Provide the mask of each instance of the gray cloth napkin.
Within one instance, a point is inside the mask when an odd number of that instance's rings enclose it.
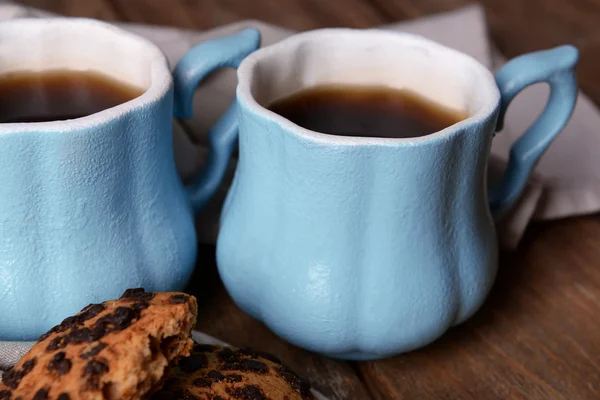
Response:
[[[497,228],[502,248],[510,250],[516,247],[530,221],[534,219],[550,219],[600,211],[600,158],[596,154],[600,146],[600,113],[593,103],[584,95],[580,93],[576,110],[566,129],[550,148],[536,169],[519,203],[512,212]],[[184,179],[189,179],[202,168],[207,152],[207,134],[210,127],[233,99],[236,85],[235,71],[223,70],[213,75],[204,83],[194,102],[195,118],[182,123],[174,122],[174,148],[177,167]],[[384,29],[404,31],[419,34],[469,54],[492,70],[497,69],[505,62],[488,40],[484,16],[481,7],[474,5],[450,12],[401,23],[380,27]],[[135,32],[152,40],[165,52],[172,66],[193,46],[205,40],[222,36],[252,26],[261,30],[263,46],[274,43],[292,34],[292,31],[257,21],[243,21],[204,32],[187,31],[173,28],[128,24],[119,24],[124,28]],[[516,98],[508,112],[504,130],[495,137],[489,168],[491,180],[497,179],[505,168],[509,148],[539,113],[546,102],[547,90],[543,85],[528,88]],[[198,218],[198,235],[202,242],[215,243],[220,209],[233,175],[236,160],[232,160],[230,171],[215,197]],[[0,342],[0,369],[10,366],[30,347],[31,343]],[[44,17],[53,15],[37,10],[7,3],[0,3],[0,20],[21,17]]]
[[[5,370],[13,365],[19,360],[21,356],[25,354],[33,344],[32,342],[18,342],[0,341],[0,378],[3,370]]]

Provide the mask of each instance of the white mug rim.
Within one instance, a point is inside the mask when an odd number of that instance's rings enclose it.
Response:
[[[241,63],[237,73],[238,81],[236,95],[240,104],[252,113],[266,118],[275,122],[284,129],[297,135],[319,142],[339,144],[360,145],[372,144],[378,145],[421,144],[445,138],[455,133],[464,131],[468,126],[479,124],[489,119],[498,108],[500,101],[500,93],[495,81],[494,75],[476,59],[464,53],[419,35],[409,33],[388,31],[380,29],[325,28],[296,34],[279,42],[260,49],[250,55]],[[485,83],[485,98],[483,103],[476,112],[456,123],[439,131],[424,136],[403,138],[365,137],[334,135],[327,134],[307,129],[300,126],[261,105],[254,97],[251,89],[256,66],[265,59],[289,48],[296,48],[305,43],[309,42],[317,46],[324,40],[339,40],[341,36],[346,38],[345,43],[352,43],[351,38],[363,37],[367,36],[371,40],[383,40],[403,44],[416,44],[427,47],[435,51],[441,51],[466,63],[476,70]]]
[[[59,120],[40,122],[30,122],[0,123],[0,135],[14,133],[35,131],[39,133],[76,130],[90,128],[117,118],[123,115],[144,107],[159,100],[167,94],[172,85],[172,78],[167,58],[161,50],[152,42],[140,36],[109,23],[89,18],[70,18],[66,17],[46,18],[31,18],[16,18],[0,22],[0,41],[4,30],[24,31],[34,26],[45,25],[51,29],[63,29],[67,27],[77,27],[88,34],[101,35],[112,35],[116,37],[126,37],[129,41],[138,43],[151,57],[152,61],[148,67],[150,71],[150,85],[140,96],[112,107],[104,109],[98,112],[77,118],[66,120]]]

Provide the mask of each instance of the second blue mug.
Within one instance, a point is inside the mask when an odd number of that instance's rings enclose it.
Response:
[[[451,327],[468,319],[481,307],[493,283],[499,260],[494,220],[502,217],[517,201],[537,161],[566,124],[574,108],[578,91],[574,71],[579,54],[571,45],[521,56],[507,63],[495,76],[471,57],[418,36],[373,30],[327,29],[299,34],[249,55],[238,68],[237,111],[230,110],[218,124],[228,128],[211,136],[212,154],[203,176],[206,190],[195,192],[195,204],[203,204],[222,176],[239,136],[239,159],[235,176],[223,208],[217,246],[217,261],[221,278],[236,304],[288,341],[304,348],[338,358],[364,360],[386,357],[421,347],[438,338]],[[410,90],[442,105],[465,112],[469,117],[439,132],[416,138],[402,138],[402,126],[398,126],[398,138],[357,137],[329,135],[305,129],[265,108],[274,101],[310,87],[329,84],[377,85]],[[509,165],[500,183],[487,188],[487,164],[494,133],[501,128],[507,106],[522,89],[537,82],[548,82],[552,91],[545,111],[512,147]],[[192,85],[183,85],[185,101],[177,104],[180,116],[189,115]]]

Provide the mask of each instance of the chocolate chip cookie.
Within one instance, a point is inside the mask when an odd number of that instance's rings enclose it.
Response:
[[[193,344],[190,335],[196,321],[197,306],[195,297],[180,293],[150,293],[140,289],[129,289],[117,300],[87,306],[78,314],[68,318],[42,336],[27,354],[8,372],[4,374],[0,383],[0,400],[51,400],[114,400],[141,399],[159,388],[167,365],[176,362],[179,357],[189,355]]]
[[[309,382],[300,377],[273,355],[248,349],[242,349],[196,344],[193,349],[190,357],[181,359],[177,367],[173,368],[169,375],[163,388],[151,398],[156,400],[317,400],[312,394]]]

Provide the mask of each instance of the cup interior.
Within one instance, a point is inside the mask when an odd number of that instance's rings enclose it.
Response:
[[[250,96],[260,106],[267,107],[274,101],[291,95],[303,89],[321,85],[350,85],[381,86],[412,91],[433,102],[471,116],[484,111],[488,113],[498,100],[498,92],[492,75],[487,69],[469,56],[418,36],[373,30],[326,29],[297,35],[280,43],[260,50],[247,58],[240,68],[239,73],[241,90],[237,94]]]
[[[151,86],[152,79],[150,66],[157,55],[155,50],[148,46],[146,42],[135,36],[108,24],[86,19],[77,19],[71,20],[59,18],[57,19],[19,19],[0,23],[0,73],[20,71],[72,70],[77,71],[95,71],[100,72],[112,78],[146,90]]]
[[[170,84],[170,72],[166,59],[160,50],[152,43],[138,36],[106,23],[89,19],[77,19],[55,18],[45,19],[27,18],[7,21],[0,23],[0,75],[50,72],[54,74],[60,71],[66,74],[77,72],[97,73],[116,83],[120,83],[135,89],[137,93],[146,93],[154,88],[163,94]],[[13,100],[9,97],[2,99],[3,103],[12,102],[10,111],[6,111],[7,116],[25,114],[24,108],[32,109],[37,114],[51,115],[64,113],[68,114],[74,103],[81,104],[82,109],[86,108],[85,103],[89,101],[90,105],[97,100],[91,95],[76,93],[74,98],[59,104],[51,94],[47,93],[49,85],[39,85],[22,93],[13,93]],[[30,83],[35,85],[35,80]]]

